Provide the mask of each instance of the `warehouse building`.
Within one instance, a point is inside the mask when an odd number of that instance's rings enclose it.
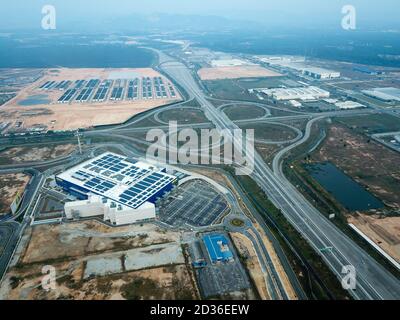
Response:
[[[329,98],[330,94],[329,92],[314,86],[299,88],[284,88],[264,89],[260,91],[268,96],[273,98],[276,100],[300,100],[304,101],[317,100],[324,98]]]
[[[127,224],[155,218],[156,214],[155,207],[155,202],[174,187],[177,177],[166,174],[166,169],[161,169],[149,164],[111,153],[106,153],[70,169],[56,176],[56,183],[67,192],[77,197],[79,201],[70,202],[65,205],[65,212],[68,219],[101,216],[106,220],[116,225]]]
[[[400,100],[400,89],[391,87],[386,87],[384,88],[375,88],[370,90],[366,90],[362,91],[365,95],[387,102],[399,102]]]
[[[324,80],[325,79],[331,79],[340,78],[341,74],[342,73],[338,72],[321,68],[309,67],[311,68],[306,68],[302,69],[302,72],[304,75],[312,77],[312,78]]]
[[[334,105],[343,110],[348,110],[353,109],[366,108],[366,106],[357,102],[351,101],[347,101],[343,102],[338,102]]]
[[[234,257],[229,245],[227,238],[222,234],[208,234],[203,237],[203,241],[207,249],[210,260],[213,264],[233,261]]]

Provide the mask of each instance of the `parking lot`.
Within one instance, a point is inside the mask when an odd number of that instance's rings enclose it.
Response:
[[[202,227],[212,225],[221,215],[229,210],[229,207],[227,202],[223,195],[216,190],[208,183],[201,180],[194,180],[186,183],[176,189],[167,197],[160,202],[159,209],[159,220],[172,226],[182,226],[187,225],[195,227]]]
[[[247,275],[241,263],[230,240],[228,239],[229,247],[233,255],[233,260],[226,262],[220,262],[212,264],[211,260],[204,243],[201,243],[201,250],[206,263],[204,267],[196,268],[196,274],[201,292],[203,297],[207,298],[210,297],[214,297],[236,292],[241,292],[251,288],[251,284]]]

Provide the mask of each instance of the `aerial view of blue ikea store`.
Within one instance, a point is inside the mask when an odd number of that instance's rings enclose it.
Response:
[[[82,163],[56,176],[56,183],[67,192],[76,197],[78,201],[67,202],[64,209],[67,218],[72,219],[96,216],[103,216],[105,220],[117,225],[127,224],[156,218],[155,202],[173,189],[177,181],[175,176],[167,174],[165,168],[159,168],[153,165],[116,154],[108,152]]]

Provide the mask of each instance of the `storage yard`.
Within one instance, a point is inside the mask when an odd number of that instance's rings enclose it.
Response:
[[[62,68],[58,69],[47,70],[43,77],[21,90],[16,97],[7,102],[0,114],[0,121],[8,124],[8,132],[28,130],[40,125],[41,130],[70,130],[102,125],[122,123],[136,114],[143,112],[149,109],[181,100],[179,93],[171,82],[154,70],[149,68],[137,69],[73,69]]]

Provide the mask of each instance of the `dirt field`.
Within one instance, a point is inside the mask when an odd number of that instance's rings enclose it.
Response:
[[[64,104],[57,103],[58,98],[62,95],[63,91],[55,90],[42,91],[38,89],[45,81],[52,81],[73,80],[94,78],[102,80],[127,72],[132,73],[139,77],[151,77],[160,76],[164,78],[164,82],[170,82],[154,70],[149,68],[137,69],[72,69],[62,68],[58,69],[48,70],[43,78],[22,90],[16,97],[5,104],[0,112],[0,121],[11,122],[10,130],[14,128],[17,121],[23,122],[22,128],[26,129],[44,125],[49,130],[71,130],[101,125],[116,124],[124,122],[133,116],[144,111],[176,101],[182,100],[177,92],[177,98],[160,99],[138,100],[129,101],[127,100],[115,101],[95,102]],[[46,94],[51,103],[49,104],[40,104],[33,106],[22,106],[18,103],[26,99],[31,96],[39,95]]]
[[[0,216],[5,213],[10,212],[10,206],[14,200],[18,193],[22,194],[30,178],[27,174],[17,173],[15,174],[4,174],[0,175]]]
[[[400,263],[400,217],[389,217],[383,218],[379,216],[356,215],[356,216],[349,217],[348,221],[353,224],[358,228],[387,253],[396,260]]]
[[[176,263],[163,265],[163,261],[171,256],[165,257],[160,245],[166,248],[179,248],[180,253],[180,234],[162,230],[152,224],[135,225],[118,228],[112,228],[95,221],[82,222],[51,226],[47,225],[37,226],[27,231],[30,240],[28,244],[21,252],[18,263],[10,269],[0,289],[0,299],[151,299],[193,299],[198,297],[198,292],[190,266],[185,263],[181,253]],[[43,278],[42,268],[46,264],[54,267],[56,271],[56,290],[45,291],[40,284]],[[152,266],[138,270],[132,270],[136,263],[135,252],[151,256]],[[110,270],[110,256],[117,258],[123,268]],[[108,268],[108,272],[100,273],[103,268]],[[99,271],[97,276],[93,276],[93,270]],[[159,264],[153,264],[158,258]],[[91,271],[87,272],[89,265]]]
[[[60,157],[65,156],[69,154],[75,149],[75,145],[71,144],[66,144],[62,145],[54,145],[38,147],[13,147],[0,152],[0,164],[13,164],[18,163],[40,161],[54,159]]]
[[[281,74],[275,72],[259,66],[252,66],[241,66],[223,67],[203,68],[198,71],[198,76],[199,74],[201,80],[209,80],[228,79],[249,78],[270,77],[274,77],[281,76]]]

